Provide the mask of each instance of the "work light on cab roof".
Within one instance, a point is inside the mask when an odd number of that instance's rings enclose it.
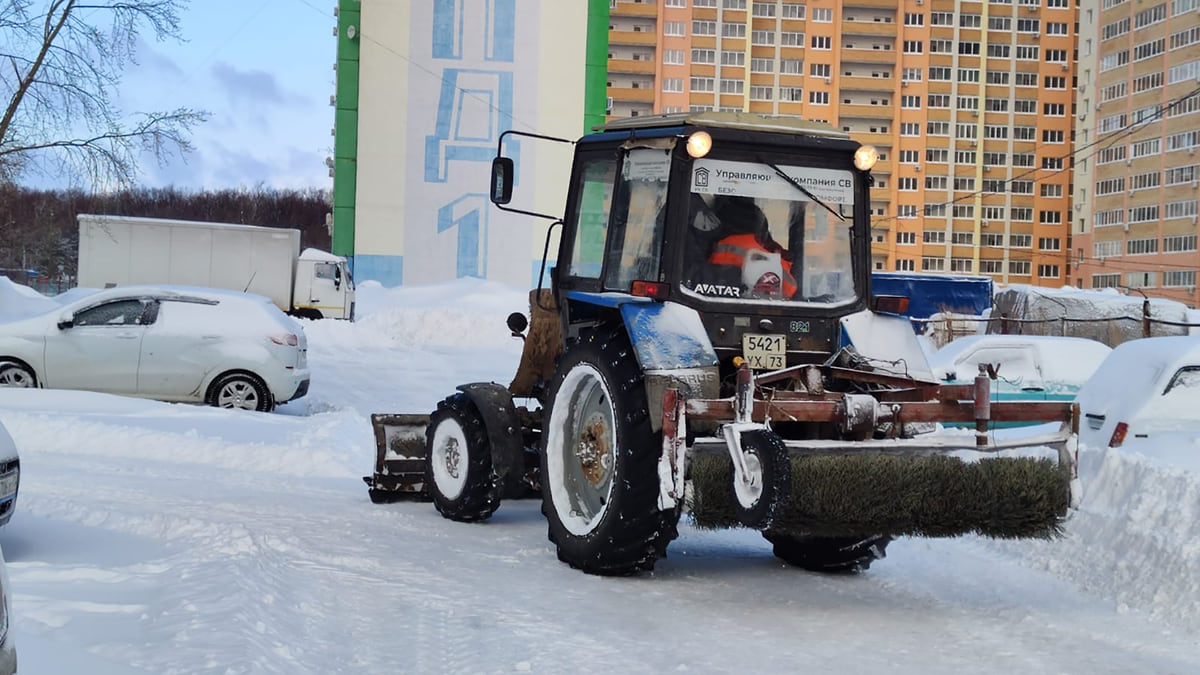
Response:
[[[711,150],[713,141],[711,135],[705,131],[698,131],[691,134],[688,138],[686,146],[687,151],[690,156],[697,159],[705,157]]]
[[[863,145],[856,150],[854,154],[854,164],[859,170],[868,171],[873,168],[879,158],[878,150],[873,145]]]

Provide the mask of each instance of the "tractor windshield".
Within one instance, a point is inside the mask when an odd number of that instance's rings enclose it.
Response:
[[[736,301],[788,301],[805,303],[840,304],[856,300],[851,250],[855,175],[847,170],[703,158],[694,161],[691,179],[687,235],[688,241],[683,280],[684,291],[708,298]]]

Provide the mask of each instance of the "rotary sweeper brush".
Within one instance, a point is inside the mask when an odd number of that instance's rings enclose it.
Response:
[[[781,559],[804,568],[833,571],[862,569],[878,558],[895,535],[947,537],[968,533],[1007,538],[1054,537],[1080,494],[1074,468],[1078,413],[1070,403],[995,401],[985,368],[971,385],[935,382],[908,320],[898,315],[908,299],[870,294],[870,170],[878,155],[824,124],[744,114],[704,113],[616,121],[575,142],[509,131],[501,136],[501,151],[529,137],[574,144],[575,156],[564,213],[547,232],[546,251],[558,233],[558,254],[547,274],[552,288],[531,293],[532,327],[520,313],[509,317],[509,328],[526,343],[514,382],[464,384],[428,415],[374,415],[378,453],[374,475],[365,479],[375,502],[407,496],[428,498],[447,519],[473,522],[491,517],[503,499],[539,495],[559,559],[590,574],[628,574],[651,569],[664,554],[685,511],[700,528],[745,527],[761,530]],[[500,209],[537,217],[543,214],[509,207],[517,167],[498,152],[491,177],[491,199]],[[1058,430],[1033,437],[997,438],[994,424],[1059,422]],[[969,423],[974,431],[928,433],[937,423]]]

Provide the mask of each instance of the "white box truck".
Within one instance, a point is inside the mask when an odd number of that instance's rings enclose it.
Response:
[[[352,319],[354,314],[355,287],[344,258],[316,249],[300,250],[300,231],[295,229],[165,219],[79,214],[78,286],[100,288],[133,284],[180,284],[246,291],[268,297],[284,311],[298,317]]]

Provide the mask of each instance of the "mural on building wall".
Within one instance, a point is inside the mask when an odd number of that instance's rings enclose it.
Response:
[[[404,283],[423,283],[467,276],[484,277],[519,285],[529,284],[530,225],[493,208],[485,190],[501,132],[516,126],[525,128],[535,124],[535,105],[522,106],[518,102],[536,99],[537,47],[536,20],[539,10],[537,0],[484,0],[433,0],[425,13],[414,7],[410,26],[414,68],[409,79],[409,100],[416,103],[408,113],[409,177],[417,183],[405,206],[406,242]],[[519,142],[506,140],[505,154],[518,162],[518,175],[532,169],[521,164]],[[411,244],[418,244],[434,250],[415,250]],[[452,269],[447,269],[447,260],[456,261]]]

